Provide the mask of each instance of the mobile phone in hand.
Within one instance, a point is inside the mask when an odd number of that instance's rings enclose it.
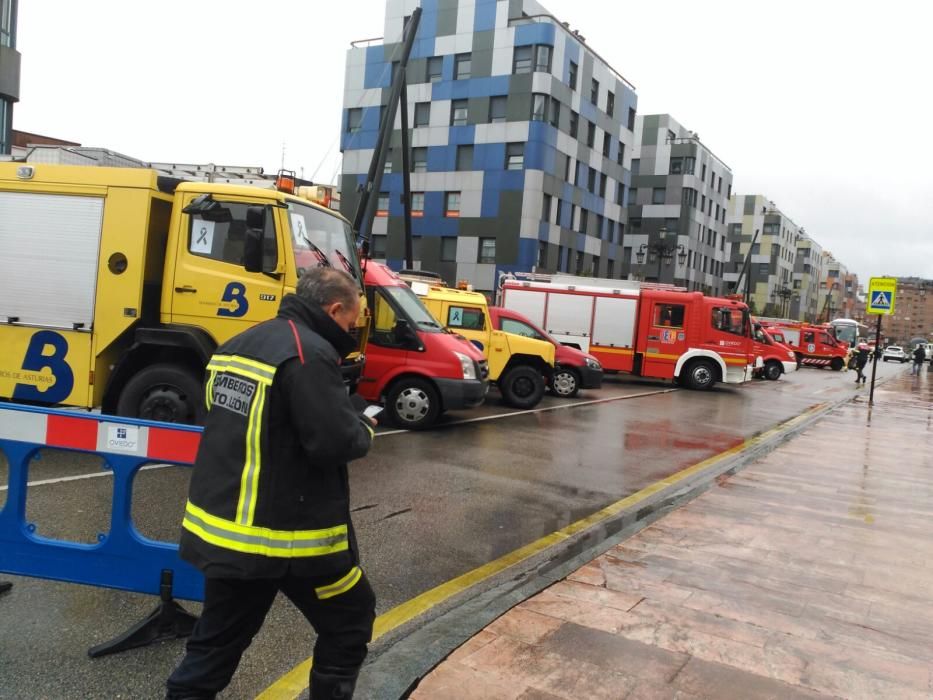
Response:
[[[374,405],[370,405],[363,411],[363,415],[369,418],[376,418],[383,410],[383,406]]]

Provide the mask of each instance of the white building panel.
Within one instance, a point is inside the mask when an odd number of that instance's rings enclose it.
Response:
[[[473,35],[472,33],[462,34],[459,33],[455,35],[455,47],[457,53],[467,53],[472,51]],[[461,14],[463,10],[461,5],[460,12]]]
[[[413,103],[420,102],[426,102],[432,100],[432,83],[416,83],[407,85],[407,96],[409,104],[409,114],[413,115],[414,111]],[[376,91],[381,96],[381,89]],[[412,124],[410,119],[409,124]]]
[[[473,282],[474,288],[482,290],[494,290],[496,285],[495,278],[495,264],[481,263],[483,264],[476,264],[474,274],[472,278]]]
[[[555,245],[560,245],[561,239],[561,230],[560,226],[552,223],[549,227],[548,236],[548,242]]]
[[[597,297],[591,342],[594,345],[623,348],[632,348],[634,335],[637,304],[637,298],[620,297]]]
[[[505,124],[506,128],[506,142],[520,142],[524,143],[528,141],[529,126],[529,122],[524,121],[522,122],[508,122]]]
[[[0,258],[0,319],[16,318],[21,323],[71,329],[77,323],[90,330],[94,320],[94,306],[101,230],[104,204],[102,198],[6,192],[0,194],[0,250],[5,251]]]
[[[532,321],[540,326],[544,326],[544,316],[546,297],[546,293],[542,292],[510,288],[504,292],[504,307],[526,316]]]
[[[451,55],[456,53],[456,35],[447,35],[445,36],[439,36],[435,38],[435,48],[434,52],[436,56]]]
[[[446,173],[440,172],[426,172],[422,173],[413,173],[410,175],[411,181],[411,190],[414,192],[433,192],[446,190]]]
[[[550,333],[575,337],[589,337],[590,327],[594,297],[572,294],[549,293],[545,331]]]
[[[448,128],[451,122],[451,100],[438,100],[431,103],[430,109],[429,126],[433,128],[438,127]]]
[[[591,255],[599,255],[601,248],[601,240],[592,236],[586,236],[584,240],[584,252]]]
[[[448,145],[449,137],[449,128],[445,126],[446,127],[431,127],[427,129],[428,134],[426,146],[444,146]]]
[[[478,124],[475,126],[474,139],[475,144],[504,143],[506,140],[506,123],[495,123],[493,124]]]
[[[478,237],[472,236],[459,236],[457,242],[456,262],[460,264],[466,264],[470,263],[475,264],[478,257],[479,243]],[[458,265],[458,274],[460,269]]]
[[[472,217],[477,218],[481,216],[482,202],[482,192],[479,190],[461,190],[460,213],[460,217]]]
[[[513,51],[511,47],[499,47],[493,49],[492,65],[491,70],[491,75],[509,75],[512,71],[512,67]]]
[[[643,206],[642,215],[643,218],[678,218],[680,214],[680,204],[675,204],[655,205],[647,204]]]
[[[520,220],[520,238],[538,239],[540,219],[528,217],[522,217]]]
[[[474,260],[470,262],[457,263],[457,272],[456,279],[449,282],[455,285],[461,280],[467,280],[470,284],[474,283],[476,274],[477,264],[474,257]]]
[[[468,0],[459,0],[457,7],[457,20],[456,31],[457,35],[466,35],[472,37],[474,27],[475,9],[475,4]]]
[[[378,216],[373,218],[372,229],[372,235],[383,235],[387,234],[388,222],[388,217]]]

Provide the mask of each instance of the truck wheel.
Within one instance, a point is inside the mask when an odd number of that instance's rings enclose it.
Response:
[[[773,381],[779,379],[784,370],[781,363],[775,360],[769,360],[764,367],[763,373],[765,378]]]
[[[204,418],[203,385],[193,372],[177,365],[157,364],[146,368],[134,375],[127,383],[120,394],[117,405],[117,414],[121,416],[173,423],[192,424],[202,423]]]
[[[554,395],[563,398],[572,398],[578,394],[580,386],[580,382],[579,378],[574,370],[567,368],[560,368],[555,371],[551,381],[551,390]]]
[[[429,427],[435,422],[440,413],[440,399],[438,393],[428,381],[415,377],[403,377],[393,384],[386,397],[386,408],[392,423],[398,427],[405,429],[417,430]]]
[[[830,364],[830,368],[834,371],[839,371],[843,369],[845,365],[845,363],[843,359],[839,357],[834,357]]]
[[[498,385],[501,393],[506,404],[519,409],[530,409],[537,405],[542,398],[545,390],[545,384],[540,371],[532,367],[526,366],[518,366],[506,372],[500,379]]]
[[[686,368],[686,376],[684,380],[687,387],[694,390],[709,390],[716,382],[715,368],[711,362],[707,360],[695,360]]]

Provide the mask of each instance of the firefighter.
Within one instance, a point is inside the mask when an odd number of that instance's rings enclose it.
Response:
[[[219,347],[207,366],[206,401],[208,413],[191,480],[181,539],[181,557],[201,569],[206,578],[204,610],[187,645],[187,654],[167,682],[168,698],[212,698],[228,685],[242,655],[261,626],[278,590],[287,595],[318,633],[310,681],[311,699],[350,698],[371,637],[375,614],[375,596],[360,565],[350,514],[347,462],[364,456],[372,445],[374,421],[358,414],[348,397],[338,365],[357,345],[349,333],[360,313],[359,288],[350,275],[332,268],[314,268],[300,277],[295,294],[285,295],[276,318],[249,329]]]

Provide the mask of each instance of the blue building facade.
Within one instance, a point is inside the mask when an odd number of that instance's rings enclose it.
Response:
[[[359,201],[359,186],[365,181],[390,88],[405,21],[420,4],[423,12],[407,73],[408,112],[415,265],[438,272],[449,282],[466,281],[482,291],[493,291],[499,272],[540,270],[621,277],[622,243],[628,216],[625,200],[630,182],[637,98],[633,87],[575,33],[531,0],[387,0],[384,43],[356,47],[348,51],[343,112],[341,198],[343,212],[352,219]],[[372,232],[374,256],[398,268],[404,257],[400,122],[398,114]]]

